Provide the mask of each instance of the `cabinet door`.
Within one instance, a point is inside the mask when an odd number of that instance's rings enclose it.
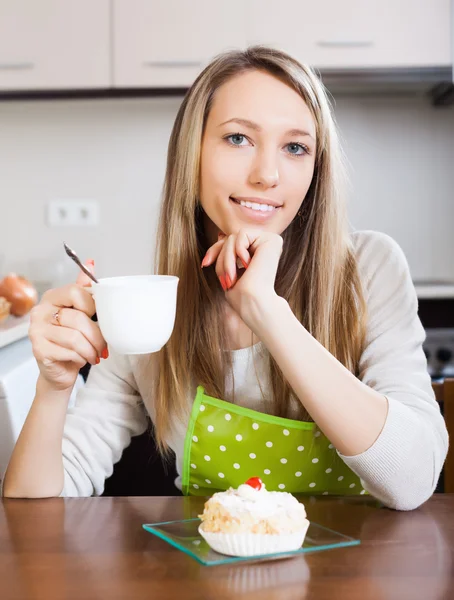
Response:
[[[450,0],[319,0],[315,3],[308,0],[248,0],[247,22],[248,42],[271,44],[285,50],[300,60],[319,68],[348,68],[445,66],[451,64],[451,45]]]
[[[205,64],[220,51],[245,45],[243,0],[214,1],[208,0],[114,0],[114,84],[119,87],[184,87],[190,85]]]
[[[106,87],[110,86],[110,52],[109,35],[110,27],[109,0],[0,0],[0,90],[30,90],[91,88]]]

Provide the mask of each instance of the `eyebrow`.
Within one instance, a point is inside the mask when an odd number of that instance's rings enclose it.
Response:
[[[220,124],[219,127],[229,123],[236,123],[247,127],[258,132],[262,131],[262,128],[257,124],[247,119],[237,118],[232,118]],[[287,131],[285,135],[296,136],[309,137],[314,139],[312,135],[306,131],[300,129],[294,128]]]

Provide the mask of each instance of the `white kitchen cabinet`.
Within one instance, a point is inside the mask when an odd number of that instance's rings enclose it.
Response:
[[[246,0],[248,43],[264,43],[274,45],[287,51],[301,61],[320,68],[397,68],[447,66],[452,63],[451,46],[451,0],[316,0],[279,0]]]
[[[78,89],[110,87],[110,0],[0,0],[0,91],[17,90]]]
[[[119,87],[184,87],[190,85],[203,67],[215,54],[226,49],[245,46],[246,37],[244,27],[244,0],[113,0],[114,18],[113,34],[114,62],[114,86]]]

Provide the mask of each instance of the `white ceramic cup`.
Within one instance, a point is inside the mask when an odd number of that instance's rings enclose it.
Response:
[[[108,345],[119,354],[145,354],[159,351],[168,341],[173,331],[176,309],[178,278],[173,276],[150,275],[103,278],[97,283],[93,283],[91,288],[95,303],[99,326]]]

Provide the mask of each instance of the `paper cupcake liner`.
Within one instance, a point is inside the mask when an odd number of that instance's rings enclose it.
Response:
[[[207,532],[202,529],[202,525],[199,526],[199,532],[212,549],[222,554],[241,557],[262,555],[293,551],[299,549],[302,545],[306,535],[309,525],[309,521],[307,520],[304,528],[296,532],[285,534],[279,534],[227,533],[219,533]]]

